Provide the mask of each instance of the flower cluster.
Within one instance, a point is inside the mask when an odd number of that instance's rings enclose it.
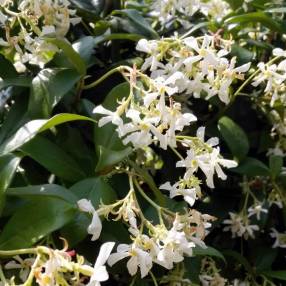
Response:
[[[99,114],[108,115],[100,119],[98,123],[99,127],[111,122],[117,126],[116,130],[118,134],[123,140],[124,144],[132,143],[135,148],[144,148],[157,141],[162,149],[167,149],[167,146],[176,147],[176,132],[181,131],[192,122],[196,121],[196,117],[191,113],[183,113],[181,109],[181,104],[173,100],[170,96],[176,92],[176,88],[169,88],[166,83],[160,79],[151,79],[137,70],[130,73],[131,80],[139,76],[143,79],[148,88],[140,87],[139,83],[131,82],[130,87],[130,94],[128,98],[124,98],[119,104],[115,112],[106,109],[101,105],[95,108],[93,112]]]
[[[173,269],[174,263],[178,263],[184,260],[184,256],[193,256],[193,248],[197,245],[201,247],[206,247],[203,241],[205,234],[205,227],[210,223],[206,222],[212,218],[210,216],[202,214],[194,210],[184,215],[176,215],[171,228],[169,229],[163,224],[153,226],[149,221],[146,225],[149,231],[149,235],[143,234],[137,229],[129,229],[132,235],[131,239],[134,241],[130,244],[120,244],[117,248],[117,252],[109,256],[108,263],[111,266],[120,260],[129,257],[127,264],[127,267],[130,275],[135,275],[140,267],[141,278],[145,277],[151,269],[154,263],[158,264],[167,269]]]
[[[229,214],[230,218],[223,221],[223,223],[227,225],[223,229],[223,231],[231,231],[232,235],[233,238],[238,237],[242,237],[247,240],[250,236],[251,239],[255,238],[254,231],[258,231],[259,230],[259,226],[250,224],[250,221],[248,217],[243,214],[230,212]]]
[[[164,26],[168,26],[174,20],[179,20],[183,25],[188,21],[184,21],[184,17],[188,18],[199,12],[205,16],[213,19],[220,20],[230,12],[230,6],[225,1],[219,0],[209,0],[205,1],[199,0],[166,0],[162,1],[158,0],[154,0],[151,11],[151,15],[158,18],[159,22]]]
[[[13,1],[4,1],[0,9],[0,24],[5,30],[5,38],[0,38],[0,47],[2,46],[5,54],[13,54],[13,61],[16,69],[20,72],[25,71],[27,63],[40,66],[42,68],[49,61],[53,58],[53,56],[58,50],[56,46],[45,39],[45,37],[51,37],[64,38],[69,30],[71,24],[75,25],[80,22],[80,18],[75,16],[76,11],[69,8],[70,4],[69,0],[52,0],[46,1],[40,0],[30,1],[24,0],[19,2],[16,12],[8,9],[14,8]],[[18,30],[13,29],[16,22],[20,29]]]
[[[87,285],[91,286],[95,285],[100,286],[100,282],[108,280],[109,276],[105,266],[104,266],[114,246],[114,242],[107,242],[102,245],[96,261],[94,267],[84,263],[84,258],[78,255],[73,251],[67,251],[67,246],[64,250],[53,249],[42,246],[30,250],[31,254],[36,255],[36,257],[23,259],[16,255],[13,260],[9,261],[5,266],[5,269],[17,269],[21,271],[19,276],[23,282],[29,282],[31,285],[34,280],[39,286],[56,285]],[[29,249],[25,251],[29,254]],[[89,283],[83,283],[89,281]]]
[[[197,38],[193,37],[181,38],[165,38],[161,40],[152,40],[148,41],[144,39],[138,41],[137,50],[149,54],[142,67],[142,70],[150,69],[152,79],[163,82],[177,94],[183,93],[195,97],[203,97],[207,100],[217,95],[221,101],[228,105],[230,97],[231,84],[237,79],[243,80],[245,74],[250,67],[250,62],[241,66],[236,66],[236,58],[234,57],[230,60],[226,57],[229,53],[231,41],[222,39],[218,36],[205,35]]]
[[[159,225],[154,225],[144,217],[138,203],[133,188],[125,198],[118,201],[110,205],[101,205],[96,212],[89,201],[85,199],[78,201],[78,207],[82,210],[93,214],[92,224],[88,227],[88,233],[93,235],[92,240],[101,233],[97,231],[99,224],[101,227],[101,222],[95,222],[96,213],[104,214],[108,218],[113,217],[113,220],[117,220],[122,219],[130,224],[129,231],[133,242],[130,244],[120,244],[117,248],[117,252],[110,255],[107,263],[111,266],[123,258],[129,257],[127,267],[130,275],[135,275],[140,268],[141,277],[145,277],[152,268],[153,262],[168,269],[172,269],[174,264],[183,261],[185,256],[192,256],[193,248],[197,245],[201,247],[205,247],[203,240],[206,235],[206,229],[211,226],[210,221],[215,218],[199,212],[195,210],[190,210],[184,214],[175,214],[169,211],[164,211],[160,213],[161,221]],[[168,224],[163,221],[163,215],[167,217]],[[143,231],[144,228],[149,231],[147,235]],[[173,225],[167,227],[171,219]],[[140,220],[140,228],[138,223]]]
[[[206,183],[209,188],[214,188],[214,175],[217,174],[219,178],[225,180],[226,176],[221,167],[233,168],[237,166],[236,162],[232,160],[223,159],[220,154],[220,150],[218,146],[218,138],[214,137],[209,139],[205,142],[205,127],[201,127],[197,130],[196,137],[179,136],[178,141],[184,146],[188,148],[186,158],[182,157],[180,161],[177,162],[176,167],[187,169],[184,175],[179,181],[172,185],[169,181],[160,186],[161,189],[170,191],[170,197],[172,198],[179,195],[183,196],[185,201],[191,206],[193,206],[197,198],[201,198],[201,190],[200,186],[201,182],[195,174],[200,169],[206,177]]]

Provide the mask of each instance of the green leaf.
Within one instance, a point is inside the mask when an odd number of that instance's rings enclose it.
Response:
[[[95,126],[94,135],[94,140],[98,157],[98,161],[96,167],[96,172],[99,172],[112,166],[118,163],[128,156],[132,152],[132,148],[127,147],[123,144],[116,131],[116,126],[110,123],[102,127]],[[102,105],[106,108],[111,110],[115,110],[117,106],[117,101],[128,97],[130,90],[129,83],[122,83],[113,88],[107,96],[104,101]],[[102,116],[98,115],[95,117],[99,118]]]
[[[269,165],[271,176],[275,179],[280,173],[282,169],[283,165],[283,157],[279,156],[272,155],[269,159]]]
[[[30,87],[31,86],[32,78],[24,76],[18,76],[16,77],[10,78],[6,78],[2,80],[0,78],[0,89],[2,89],[11,86],[28,87]]]
[[[118,101],[120,101],[124,98],[128,98],[128,97],[130,93],[130,84],[126,82],[125,82],[115,86],[108,94],[105,98],[103,103],[102,104],[106,109],[115,110],[117,110],[116,109],[118,105]]]
[[[262,12],[253,12],[251,13],[243,14],[241,15],[233,16],[225,20],[225,24],[238,23],[242,24],[245,23],[259,23],[273,31],[277,32],[284,33],[286,29],[282,26],[284,25],[271,17],[269,17],[266,13]]]
[[[82,171],[80,166],[62,149],[54,143],[46,138],[41,136],[38,136],[33,139],[21,147],[21,149],[24,153],[28,155],[52,173],[59,177],[68,181],[73,182],[83,179],[85,175]]]
[[[254,158],[248,157],[246,157],[239,165],[237,168],[232,168],[231,171],[241,174],[251,176],[269,176],[270,172],[269,168],[262,162]]]
[[[72,204],[75,204],[77,201],[77,197],[69,190],[59,185],[53,184],[46,184],[42,185],[28,186],[24,187],[10,188],[7,191],[7,196],[14,196],[21,197],[34,198],[47,197],[60,199]]]
[[[158,34],[156,33],[145,19],[137,10],[133,9],[125,9],[121,10],[115,10],[111,13],[114,15],[122,15],[128,18],[130,21],[132,25],[138,32],[138,34],[141,34],[148,38],[155,38],[153,39],[159,38]]]
[[[17,77],[18,74],[12,63],[8,60],[2,55],[0,53],[0,63],[1,67],[0,72],[0,78],[4,79],[9,78],[13,78]]]
[[[7,154],[7,155],[0,157],[0,215],[2,211],[5,203],[5,192],[6,190],[9,186],[13,178],[19,164],[21,160],[21,157],[11,154]]]
[[[286,270],[279,270],[275,271],[265,271],[260,273],[268,277],[281,280],[286,281]]]
[[[20,96],[15,98],[15,102],[11,107],[3,122],[1,123],[0,134],[0,143],[2,143],[5,139],[9,137],[19,129],[27,120],[26,112],[27,108],[27,102],[24,97],[20,95]]]
[[[254,54],[250,51],[247,49],[236,44],[233,44],[231,48],[231,56],[236,56],[238,59],[238,63],[240,64],[244,64],[249,62],[253,60]]]
[[[32,139],[39,133],[47,130],[60,124],[65,123],[70,121],[81,120],[97,122],[91,118],[79,115],[66,113],[62,113],[54,116],[51,119],[45,120],[40,119],[31,121],[27,123],[23,126],[13,135],[9,138],[4,141],[0,146],[0,156],[1,156],[14,151]]]
[[[37,76],[33,79],[28,110],[29,114],[34,118],[49,117],[51,113],[53,108],[62,98],[65,94],[73,88],[76,82],[80,79],[80,75],[76,71],[69,69],[44,69],[39,72]]]
[[[202,248],[198,246],[196,246],[193,250],[194,257],[195,256],[209,256],[216,257],[221,259],[225,262],[226,262],[225,258],[221,252],[216,249],[212,247]]]
[[[118,163],[132,153],[133,149],[130,147],[128,147],[122,150],[116,151],[109,149],[108,149],[103,146],[98,146],[97,150],[99,159],[98,160],[95,171],[98,172],[99,172]]]
[[[23,248],[28,248],[44,237],[52,232],[61,228],[74,218],[76,211],[73,205],[62,200],[51,198],[44,198],[30,201],[22,207],[16,211],[5,226],[0,236],[0,249],[5,250]]]
[[[45,40],[55,45],[62,50],[72,64],[75,69],[77,70],[80,75],[85,75],[86,73],[86,65],[84,61],[81,57],[75,50],[72,46],[71,44],[64,40],[52,38],[45,38]]]
[[[218,128],[223,137],[232,153],[235,156],[241,160],[242,159],[246,156],[249,150],[249,144],[247,136],[243,130],[232,120],[229,118],[225,116],[220,119],[218,123]]]
[[[101,201],[105,204],[109,204],[114,202],[116,199],[116,194],[109,184],[101,177],[96,177],[98,178],[89,178],[81,181],[73,185],[70,189],[70,191],[74,194],[75,194],[79,201],[79,199],[81,199],[85,198],[91,200],[92,204],[96,209],[98,207]]]
[[[86,36],[79,39],[75,42],[72,45],[74,49],[81,57],[85,62],[86,66],[89,66],[92,56],[94,52],[94,49],[96,45],[94,38],[95,37],[90,36]]]
[[[251,274],[253,275],[253,270],[250,264],[246,258],[244,257],[239,253],[235,251],[231,250],[225,250],[221,253],[225,256],[229,256],[233,258],[243,265],[246,271]]]

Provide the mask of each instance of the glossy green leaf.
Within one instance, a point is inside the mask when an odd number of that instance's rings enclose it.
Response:
[[[75,207],[71,204],[64,201],[53,198],[44,198],[30,201],[26,204],[16,211],[4,227],[0,235],[0,249],[5,250],[23,248],[28,248],[47,235],[54,231],[59,229],[69,222],[74,218],[76,211]]]
[[[121,15],[127,17],[130,21],[131,23],[138,32],[138,34],[141,34],[148,38],[157,38],[159,37],[157,33],[154,31],[150,25],[138,11],[134,9],[124,9],[122,10],[117,10],[113,11],[112,15]]]
[[[60,124],[72,121],[78,120],[82,120],[96,122],[91,118],[83,116],[74,114],[62,113],[55,116],[47,120],[40,119],[31,121],[27,123],[23,126],[12,136],[4,141],[0,146],[0,156],[14,151],[23,145],[28,142],[36,136],[36,134],[47,130]]]
[[[202,248],[198,246],[196,246],[193,250],[193,254],[196,256],[209,256],[216,257],[222,259],[225,263],[226,261],[224,255],[219,251],[216,249],[212,247]]]
[[[43,185],[37,185],[22,187],[13,188],[9,188],[7,191],[7,196],[12,196],[32,198],[36,198],[47,197],[60,199],[72,204],[75,204],[77,201],[77,197],[69,190],[59,185],[53,184],[45,184]]]
[[[260,23],[271,30],[276,32],[285,33],[286,29],[283,24],[274,19],[263,12],[254,12],[250,13],[233,16],[225,20],[225,24],[238,23],[242,24],[245,23]]]
[[[278,156],[273,155],[269,157],[269,164],[270,172],[272,177],[275,178],[279,175],[282,169],[283,165],[283,157],[279,156]]]
[[[43,166],[53,174],[59,177],[68,181],[74,182],[83,179],[85,175],[80,166],[62,149],[54,143],[46,138],[41,136],[38,136],[33,139],[21,147],[21,149],[23,152]]]
[[[98,177],[94,178],[89,178],[81,181],[73,185],[70,189],[70,191],[80,199],[85,198],[91,200],[92,204],[96,209],[98,207],[101,201],[105,204],[113,203],[116,199],[116,194],[109,184],[102,178],[104,177]]]
[[[0,79],[0,89],[2,89],[11,86],[26,87],[30,87],[32,82],[32,78],[24,76],[18,76],[16,77],[6,78],[3,80]]]
[[[72,64],[75,69],[77,70],[80,75],[85,75],[86,71],[86,65],[84,61],[81,57],[75,50],[72,46],[71,44],[64,40],[52,38],[46,38],[47,41],[50,42],[55,45],[64,52],[69,60]]]
[[[21,160],[21,157],[11,154],[7,154],[7,155],[0,157],[0,215],[1,213],[5,203],[5,192],[6,190],[9,186],[13,178]]]
[[[116,151],[106,148],[103,146],[98,146],[97,150],[98,152],[98,160],[95,171],[99,172],[108,168],[118,163],[132,153],[133,149],[130,147],[124,148],[126,149]]]
[[[286,270],[279,270],[275,271],[265,271],[260,273],[270,278],[272,278],[280,280],[286,281]]]
[[[0,78],[4,79],[9,78],[13,78],[18,76],[17,72],[12,63],[2,55],[0,53],[0,63],[1,67],[0,72]]]
[[[51,113],[54,106],[62,99],[65,94],[73,88],[76,82],[80,79],[80,75],[76,71],[69,69],[61,69],[45,69],[40,71],[37,76],[33,79],[28,109],[28,113],[34,118],[43,118],[49,117]]]
[[[232,153],[236,158],[242,159],[246,156],[249,150],[249,144],[247,136],[243,130],[231,119],[225,116],[220,119],[218,123],[218,128],[223,137]]]
[[[268,167],[262,162],[257,159],[249,157],[246,157],[239,165],[237,168],[232,168],[231,171],[244,175],[253,176],[268,176],[270,175],[270,171]]]

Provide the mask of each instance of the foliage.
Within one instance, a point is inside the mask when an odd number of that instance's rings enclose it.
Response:
[[[49,0],[21,1],[0,0],[0,272],[0,285],[100,285],[101,281],[109,285],[284,285],[286,278],[285,260],[286,236],[286,177],[285,166],[286,144],[286,9],[284,1],[252,0],[245,1],[221,0],[109,0],[105,1]]]

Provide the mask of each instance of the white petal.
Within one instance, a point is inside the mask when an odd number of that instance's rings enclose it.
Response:
[[[97,267],[105,264],[115,244],[115,242],[106,242],[101,246],[100,251],[97,258],[95,265],[95,267]]]
[[[88,233],[92,235],[92,236],[91,240],[94,241],[98,239],[101,233],[102,228],[102,224],[97,212],[95,211],[93,214],[92,222],[91,223],[88,227]]]
[[[131,255],[127,252],[117,252],[119,253],[114,253],[110,255],[107,261],[108,265],[111,266],[112,266],[119,261]]]
[[[84,212],[93,213],[95,212],[95,210],[90,200],[84,199],[80,199],[82,200],[77,201],[77,204],[80,210]]]

